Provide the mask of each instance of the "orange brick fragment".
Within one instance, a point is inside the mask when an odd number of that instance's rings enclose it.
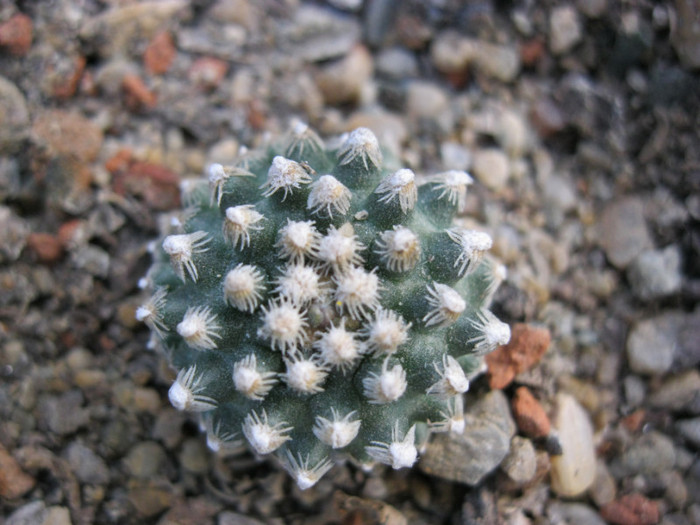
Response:
[[[518,388],[515,392],[512,402],[512,407],[518,427],[523,433],[532,438],[541,438],[549,435],[551,428],[551,423],[544,409],[537,399],[532,394],[528,388],[523,386]]]
[[[143,106],[149,108],[155,107],[157,100],[155,94],[149,90],[141,78],[134,74],[126,74],[122,81],[122,85],[128,97],[128,104],[135,106]]]
[[[145,51],[143,57],[145,66],[148,71],[153,74],[158,75],[162,74],[168,71],[176,55],[176,49],[174,45],[172,36],[169,32],[165,31],[156,35],[151,41]]]
[[[489,371],[489,385],[495,389],[501,389],[509,385],[516,375],[530,368],[540,360],[548,348],[551,341],[551,335],[548,329],[536,327],[522,323],[513,325],[510,342],[506,345],[502,346],[486,356],[486,361]]]
[[[23,56],[27,54],[31,46],[33,35],[33,25],[31,20],[28,16],[21,13],[17,13],[0,25],[0,47],[7,49],[13,56]]]
[[[660,516],[658,505],[655,501],[650,500],[637,493],[622,496],[616,500],[604,505],[600,510],[600,514],[606,522],[616,525],[652,525],[659,522]]]
[[[47,263],[52,263],[58,260],[61,256],[63,252],[63,248],[59,239],[55,236],[48,233],[41,233],[33,232],[27,238],[27,244],[40,262]]]

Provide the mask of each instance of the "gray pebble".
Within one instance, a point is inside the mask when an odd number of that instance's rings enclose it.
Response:
[[[83,270],[94,276],[104,278],[109,275],[110,261],[109,254],[103,249],[94,245],[86,245],[79,248],[71,254],[71,259],[76,268]]]
[[[39,415],[40,419],[48,429],[57,434],[62,435],[70,434],[76,431],[81,427],[87,424],[89,420],[89,412],[81,407],[84,400],[82,393],[77,390],[73,390],[56,397],[47,397],[40,400],[39,405]]]
[[[636,408],[642,403],[646,394],[646,388],[643,380],[637,376],[633,375],[629,375],[624,378],[623,383],[623,389],[626,405],[630,408]]]
[[[182,467],[188,471],[197,474],[202,474],[208,471],[209,465],[209,453],[202,439],[198,438],[190,438],[183,443],[181,451],[179,455],[179,462]]]
[[[537,461],[534,447],[531,440],[516,435],[511,442],[511,448],[509,453],[503,461],[500,468],[507,474],[510,479],[519,484],[524,484],[530,481],[536,473]]]
[[[381,50],[376,59],[376,65],[377,73],[391,78],[402,79],[413,77],[418,74],[418,63],[414,54],[402,47],[392,47]]]
[[[547,515],[552,523],[572,524],[581,525],[605,525],[605,522],[595,510],[583,503],[566,503],[554,501],[548,506]]]
[[[680,434],[694,446],[700,449],[700,417],[696,417],[696,418],[681,420],[676,423],[676,428]]]
[[[19,256],[26,243],[26,239],[30,231],[29,227],[23,219],[15,214],[10,207],[0,206],[0,224],[2,224],[2,228],[0,228],[0,263],[12,261],[16,260]]]
[[[245,515],[229,511],[224,511],[218,515],[217,525],[263,525],[263,522],[246,516]]]
[[[641,253],[652,245],[651,240],[644,217],[642,200],[636,197],[626,197],[607,206],[603,212],[599,224],[599,241],[611,263],[618,268],[624,268],[628,265]]]
[[[628,337],[626,346],[628,359],[630,367],[635,373],[652,375],[665,373],[671,369],[678,344],[678,333],[685,317],[680,312],[669,312],[659,316],[636,323],[633,327]]]
[[[45,504],[41,501],[34,501],[20,507],[6,518],[5,525],[35,525],[42,524],[46,518],[48,514]]]
[[[77,441],[70,444],[65,451],[66,458],[73,472],[82,483],[86,483],[100,485],[107,484],[110,479],[110,472],[104,460],[95,453],[95,452],[80,441]]]
[[[158,443],[151,441],[145,441],[137,444],[132,448],[124,459],[124,463],[130,475],[137,478],[150,478],[156,475],[161,471],[166,460],[166,455],[164,450]]]
[[[618,479],[629,476],[642,475],[658,475],[673,469],[675,462],[675,450],[672,440],[667,436],[655,430],[641,436],[629,446],[621,456],[612,462],[610,469],[611,474]]]
[[[28,134],[29,128],[29,116],[24,95],[14,83],[4,77],[0,76],[0,155],[14,154]]]
[[[582,40],[582,31],[580,21],[576,9],[572,6],[565,5],[552,9],[550,14],[549,25],[550,34],[549,37],[549,45],[553,54],[560,55],[569,51]]]
[[[651,250],[641,253],[628,268],[628,275],[632,288],[633,293],[641,299],[648,301],[661,298],[678,292],[682,284],[681,263],[681,255],[680,248],[676,245],[671,245],[662,250]]]
[[[649,395],[648,399],[650,406],[678,411],[683,410],[689,410],[690,405],[696,403],[698,398],[700,398],[700,373],[696,370],[690,370],[684,373],[668,377],[660,387],[656,391]]]
[[[511,415],[506,397],[500,390],[495,390],[485,396],[469,409],[465,415],[466,425],[464,432],[460,435],[450,434],[438,434],[429,444],[419,463],[419,468],[428,474],[452,481],[456,481],[470,485],[476,485],[499,465],[510,451],[510,440],[515,431],[515,425]]]

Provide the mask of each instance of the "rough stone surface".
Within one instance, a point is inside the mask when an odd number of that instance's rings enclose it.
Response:
[[[545,437],[550,433],[551,427],[550,421],[543,407],[527,387],[522,386],[517,389],[512,401],[512,407],[514,416],[520,431],[533,438],[540,438]]]
[[[5,77],[0,76],[0,154],[7,154],[15,152],[22,142],[28,136],[29,122],[29,115],[24,95],[15,84]]]
[[[676,293],[680,288],[682,282],[681,267],[682,258],[678,246],[672,245],[662,250],[652,250],[641,253],[632,263],[628,269],[628,275],[635,294],[643,300],[649,300],[658,299]]]
[[[535,448],[530,440],[516,435],[511,442],[511,448],[509,453],[503,461],[500,467],[508,476],[513,481],[518,484],[524,484],[530,481],[535,475],[537,466]]]
[[[610,466],[611,472],[616,478],[638,475],[658,475],[672,469],[675,463],[676,454],[672,440],[667,436],[655,430],[641,436],[631,444],[627,450]]]
[[[662,374],[671,369],[678,346],[678,334],[684,320],[683,314],[676,312],[670,312],[657,317],[639,322],[632,329],[627,340],[627,355],[630,367],[635,372],[641,374]]]
[[[549,330],[521,323],[512,326],[511,338],[508,344],[497,349],[486,356],[486,361],[489,371],[489,383],[492,388],[505,388],[514,379],[516,375],[527,370],[538,362],[546,352],[549,347],[551,336]]]

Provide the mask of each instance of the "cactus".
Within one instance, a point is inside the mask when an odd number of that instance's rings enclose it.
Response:
[[[199,413],[211,449],[236,451],[246,444],[256,455],[275,455],[303,489],[310,487],[338,461],[348,459],[367,469],[380,462],[397,469],[412,466],[431,432],[463,431],[463,396],[472,377],[483,370],[483,355],[509,340],[511,330],[487,309],[505,269],[485,255],[493,242],[487,234],[451,225],[472,180],[466,172],[448,171],[417,187],[411,169],[385,169],[384,155],[372,131],[362,127],[340,138],[338,147],[328,147],[308,126],[298,122],[281,143],[243,155],[235,166],[211,165],[207,180],[188,183],[182,196],[187,207],[175,233],[166,237],[154,254],[155,262],[146,279],[154,295],[137,310],[137,318],[147,324],[178,375],[168,394],[175,408]]]

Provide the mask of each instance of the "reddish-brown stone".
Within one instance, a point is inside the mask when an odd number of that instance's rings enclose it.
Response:
[[[27,238],[27,245],[36,256],[39,261],[43,263],[52,263],[58,260],[61,256],[63,252],[63,248],[59,239],[55,236],[48,233],[41,233],[33,232]]]
[[[540,360],[548,348],[551,341],[551,336],[548,329],[535,327],[524,323],[518,323],[513,326],[510,341],[507,345],[501,346],[486,356],[486,361],[489,371],[489,383],[492,388],[501,389],[509,385],[516,375],[530,368]]]
[[[660,515],[657,503],[644,497],[643,495],[635,493],[623,496],[605,505],[600,509],[600,513],[604,520],[611,524],[618,525],[652,525],[659,522]]]
[[[549,435],[551,428],[551,423],[544,409],[537,399],[535,398],[527,387],[522,386],[516,390],[512,402],[512,408],[519,429],[526,435],[533,438],[541,438]]]
[[[10,500],[18,498],[26,493],[34,487],[36,483],[35,479],[31,476],[23,471],[12,455],[0,444],[0,497]]]
[[[523,66],[528,67],[533,67],[540,59],[546,50],[544,39],[540,37],[536,37],[524,42],[520,46],[520,55]]]
[[[73,60],[73,69],[62,74],[54,73],[54,78],[52,81],[51,92],[55,98],[62,100],[70,99],[76,92],[79,85],[86,66],[86,59],[82,56],[78,56]]]
[[[126,74],[122,80],[122,86],[127,96],[127,103],[129,106],[136,107],[143,106],[141,107],[151,108],[155,106],[157,102],[157,98],[153,92],[149,90],[141,78],[135,74]]]
[[[152,74],[159,75],[168,71],[176,55],[176,49],[174,45],[172,36],[167,30],[156,35],[150,42],[144,53],[143,58],[146,69]]]
[[[31,46],[33,35],[33,25],[31,20],[28,16],[18,12],[0,25],[0,47],[8,50],[13,56],[23,56],[28,53]]]
[[[158,164],[143,162],[132,162],[124,172],[116,173],[113,182],[114,191],[121,195],[129,194],[141,197],[153,209],[164,211],[174,209],[180,205],[179,176],[164,166]]]
[[[631,432],[636,432],[641,429],[646,417],[646,411],[642,409],[638,409],[630,414],[623,418],[621,422],[624,427]]]
[[[213,57],[202,57],[195,60],[189,71],[190,80],[195,84],[206,89],[214,89],[218,87],[228,71],[228,63],[223,60]]]

